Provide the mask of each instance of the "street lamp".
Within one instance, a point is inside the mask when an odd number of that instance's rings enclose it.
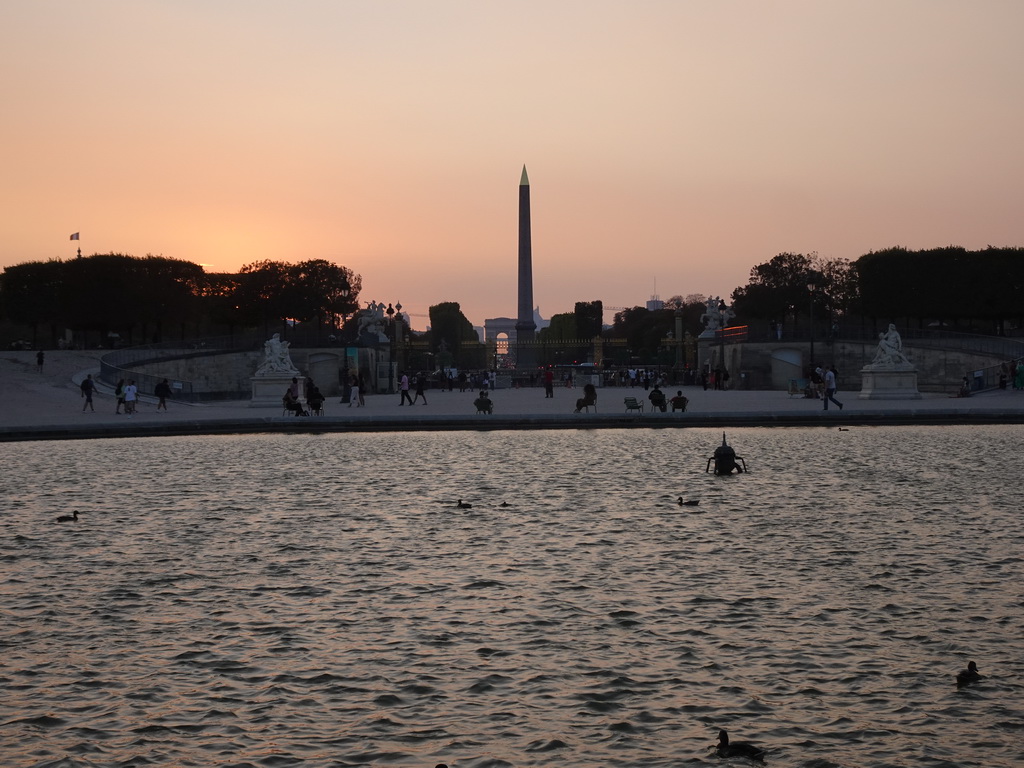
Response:
[[[814,358],[814,328],[813,319],[814,293],[817,287],[816,283],[813,276],[807,284],[810,299],[809,306],[810,345],[810,361],[809,370],[813,370],[815,361]]]
[[[395,310],[390,302],[385,312],[387,314],[389,322],[389,359],[388,394],[395,394],[395,375],[394,367],[395,349],[395,329],[394,320]]]
[[[341,325],[337,332],[342,336],[343,344],[342,383],[341,387],[342,391],[341,403],[351,403],[351,385],[348,362],[348,342],[344,326],[347,321],[347,313],[343,311],[341,314]],[[351,291],[351,287],[347,279],[343,277],[339,292],[346,303]],[[358,363],[357,365],[357,376],[358,374]]]
[[[727,321],[727,306],[725,302],[720,299],[718,309],[720,318],[718,331],[720,343],[720,367],[722,377],[727,371],[727,367],[725,357],[725,324]],[[724,382],[716,378],[716,385],[721,389],[725,390]]]
[[[390,302],[385,312],[389,318],[390,331],[389,344],[390,348],[388,394],[395,394],[396,364],[396,338],[398,325],[401,321],[401,314],[402,306],[400,302],[396,302],[393,307]]]

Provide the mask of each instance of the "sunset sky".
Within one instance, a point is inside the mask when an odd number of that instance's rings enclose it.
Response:
[[[361,0],[7,0],[0,15],[0,222],[0,265],[109,252],[181,258],[224,272],[258,260],[330,259],[362,274],[365,300],[399,301],[414,315],[441,301],[458,301],[473,324],[516,313],[518,183],[524,163],[532,181],[534,298],[545,318],[596,298],[613,307],[643,304],[653,293],[726,295],[747,282],[750,268],[786,251],[852,259],[882,248],[1024,246],[1024,3],[1019,0],[578,0]]]

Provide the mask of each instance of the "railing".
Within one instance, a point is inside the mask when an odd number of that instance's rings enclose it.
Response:
[[[1009,367],[1007,363],[1002,363],[990,366],[971,371],[969,377],[970,392],[977,392],[999,388],[1000,384],[1000,376],[1005,374],[1004,386],[1009,377]],[[1024,364],[1024,356],[1013,361],[1019,366]]]
[[[948,331],[939,329],[898,329],[904,344],[908,341],[916,342],[912,346],[931,347],[949,350],[955,349],[975,352],[1011,360],[1024,356],[1024,341],[1013,338]],[[843,327],[834,339],[829,335],[824,338],[826,342],[833,340],[849,341],[877,342],[877,336],[866,329],[861,327],[849,328]]]

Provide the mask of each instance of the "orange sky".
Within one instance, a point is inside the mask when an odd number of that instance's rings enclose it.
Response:
[[[5,5],[0,32],[0,144],[2,148],[0,266],[75,254],[68,235],[80,230],[82,253],[160,254],[232,272],[252,260],[329,258],[362,274],[365,300],[399,301],[414,314],[442,301],[458,301],[471,321],[516,314],[518,181],[525,162],[532,184],[535,301],[545,317],[591,299],[625,307],[643,303],[652,294],[727,294],[746,281],[751,267],[787,250],[849,259],[889,246],[1024,246],[1024,92],[1024,4],[1016,0],[806,0],[533,1],[303,0],[297,4],[259,0],[16,0]]]

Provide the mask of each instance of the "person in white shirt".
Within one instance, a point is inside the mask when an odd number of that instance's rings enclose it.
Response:
[[[828,404],[830,400],[842,410],[843,404],[835,399],[834,395],[836,391],[836,368],[833,366],[824,370],[824,383],[825,391],[823,401],[823,410],[828,410]]]
[[[138,388],[133,380],[129,380],[123,391],[125,412],[130,416],[133,415],[136,409]]]

